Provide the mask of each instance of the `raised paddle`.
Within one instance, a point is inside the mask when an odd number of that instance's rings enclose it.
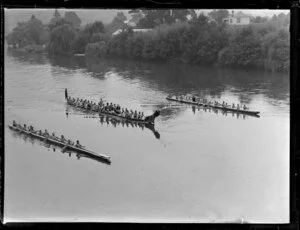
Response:
[[[65,99],[68,99],[68,95],[67,88],[65,88]]]

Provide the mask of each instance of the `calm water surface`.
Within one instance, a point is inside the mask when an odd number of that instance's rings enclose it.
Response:
[[[90,60],[83,57],[73,58],[48,58],[42,55],[24,54],[8,52],[5,57],[5,215],[6,221],[75,221],[202,222],[289,222],[289,75],[268,73],[258,70],[232,69],[151,63],[122,60]],[[64,97],[64,88],[69,88],[69,95],[95,100],[103,99],[150,114],[157,109],[161,110],[161,115],[156,119],[155,130],[112,123],[103,118],[88,118],[86,114],[67,107]],[[58,148],[13,132],[6,126],[14,120],[66,136],[74,140],[78,139],[91,150],[111,156],[113,164],[109,165],[84,157],[77,159],[76,154],[62,153]],[[246,103],[251,109],[261,111],[261,117],[239,116],[228,113],[214,112],[165,100],[166,96],[173,93],[180,94],[190,93],[211,99],[233,103]]]

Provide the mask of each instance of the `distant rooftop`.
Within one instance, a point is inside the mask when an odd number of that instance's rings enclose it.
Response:
[[[233,17],[250,17],[251,19],[252,15],[243,13],[244,12],[239,11],[239,12],[233,14]],[[231,14],[230,16],[232,16]]]
[[[133,29],[133,32],[147,32],[153,30],[151,29]],[[113,36],[116,35],[120,34],[123,30],[124,29],[119,29],[112,34]]]

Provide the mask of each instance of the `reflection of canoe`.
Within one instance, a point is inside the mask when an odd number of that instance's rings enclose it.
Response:
[[[120,118],[125,120],[132,121],[145,124],[154,124],[155,118],[159,116],[160,115],[160,111],[156,110],[153,114],[149,116],[145,116],[145,118],[143,119],[137,119],[129,117],[124,117],[114,112],[109,112],[102,109],[97,109],[96,111],[94,110],[85,108],[78,106],[70,101],[68,99],[68,92],[66,87],[65,92],[65,98],[67,102],[68,105],[78,108],[82,109],[84,111],[90,112],[94,112],[110,116]]]
[[[160,136],[159,132],[155,130],[155,125],[152,123],[145,123],[147,124],[131,121],[129,121],[124,119],[108,116],[100,114],[99,113],[100,123],[102,124],[104,123],[111,124],[116,127],[117,125],[121,125],[127,127],[133,127],[146,128],[152,131],[156,138],[159,139],[160,137]],[[104,122],[104,118],[106,118],[105,120]]]
[[[204,103],[188,101],[175,99],[175,98],[168,97],[165,99],[172,101],[194,105],[208,107],[222,110],[226,111],[230,111],[233,112],[247,114],[249,115],[260,116],[257,114],[261,113],[257,111],[243,110],[242,109],[240,110],[227,107],[218,106],[205,104]]]
[[[143,124],[154,124],[154,122],[155,116],[151,121],[147,121],[139,119],[136,119],[128,117],[124,117],[119,115],[115,113],[111,113],[106,111],[100,110],[102,111],[95,111],[90,109],[86,109],[75,105],[71,103],[68,101],[67,100],[67,104],[71,106],[79,109],[86,112],[91,112],[103,114],[109,116],[118,118],[126,120]]]
[[[9,125],[9,128],[16,131],[26,134],[39,139],[44,140],[55,145],[57,145],[64,148],[65,149],[73,151],[87,155],[93,158],[96,158],[100,160],[100,159],[108,163],[112,162],[110,157],[103,154],[100,155],[89,150],[77,147],[71,145],[67,145],[67,144],[58,140],[55,140],[51,138],[48,138],[48,139],[43,136],[36,133],[35,133],[15,127],[11,125]]]

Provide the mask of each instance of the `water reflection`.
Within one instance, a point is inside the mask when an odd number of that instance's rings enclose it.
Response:
[[[196,114],[196,111],[201,111],[199,110],[209,113],[213,113],[217,115],[221,115],[225,116],[230,115],[233,117],[238,118],[236,119],[241,119],[245,120],[247,116],[254,117],[260,118],[259,117],[261,116],[257,115],[245,114],[229,111],[225,110],[221,110],[213,108],[209,108],[200,106],[196,108],[196,106],[191,106],[192,108],[193,113]]]
[[[101,125],[105,125],[114,127],[121,126],[127,128],[139,128],[143,130],[143,132],[145,128],[151,131],[157,139],[160,139],[160,133],[155,129],[155,125],[153,124],[144,124],[139,122],[131,121],[125,119],[107,116],[108,115],[101,114],[94,112],[91,111],[91,114],[85,113],[75,113],[73,114],[81,115],[85,118],[90,118],[88,119],[94,118],[98,119],[99,117],[99,123],[100,121]],[[66,112],[66,117],[68,118],[71,113],[69,112],[71,111],[82,112],[82,110],[81,109],[72,107],[67,105]]]
[[[54,65],[58,65],[63,67],[72,69],[77,68],[86,68],[92,77],[99,78],[110,72],[117,74],[126,80],[132,80],[137,79],[143,81],[144,85],[156,91],[160,91],[164,93],[169,93],[184,94],[191,93],[203,98],[208,95],[213,98],[220,99],[224,91],[228,91],[236,95],[241,103],[248,104],[253,100],[253,95],[261,94],[271,99],[271,101],[286,101],[289,97],[289,77],[280,73],[271,73],[249,68],[245,69],[215,68],[181,64],[169,64],[136,60],[135,61],[117,58],[98,59],[94,58],[76,57],[69,58],[55,57],[50,62]]]
[[[17,217],[26,218],[38,213],[42,216],[60,216],[68,214],[77,218],[86,214],[83,210],[93,210],[93,215],[118,217],[126,215],[165,219],[170,218],[197,220],[207,218],[207,213],[217,213],[211,217],[218,222],[224,219],[244,215],[249,219],[255,219],[268,214],[268,220],[277,220],[288,212],[288,200],[277,197],[288,197],[288,154],[281,154],[288,152],[289,126],[288,77],[249,70],[225,69],[155,63],[114,59],[104,60],[94,59],[90,60],[80,57],[71,58],[52,57],[50,64],[31,66],[31,61],[9,57],[5,61],[6,78],[5,85],[6,121],[15,119],[25,123],[35,121],[39,127],[47,126],[71,136],[78,133],[80,139],[85,137],[87,146],[100,146],[103,152],[110,152],[115,160],[114,167],[110,167],[108,174],[97,164],[91,164],[87,161],[81,162],[80,167],[73,168],[68,166],[84,156],[68,152],[63,153],[41,141],[39,143],[57,153],[48,155],[52,162],[37,159],[43,147],[36,146],[29,148],[31,152],[29,157],[17,153],[23,151],[24,143],[16,142],[11,135],[7,135],[6,176],[7,183],[6,191],[12,195],[10,201],[17,200],[12,205],[8,204],[9,211]],[[76,95],[97,101],[100,97],[116,102],[125,107],[143,111],[148,114],[157,108],[162,111],[155,126],[164,135],[160,138],[155,129],[151,130],[156,138],[148,132],[140,133],[150,128],[124,123],[98,116],[93,122],[76,117],[65,118],[66,105],[63,99],[64,88],[71,88]],[[217,98],[232,103],[237,103],[241,100],[251,102],[250,108],[260,111],[264,115],[259,119],[250,118],[237,122],[244,116],[227,113],[223,114],[221,110],[203,110],[199,107],[193,107],[171,103],[165,99],[167,95],[187,94],[194,94],[208,99]],[[44,207],[46,202],[54,204],[52,210]],[[38,141],[24,136],[27,142],[33,144]],[[51,184],[57,184],[63,193],[56,194],[57,188]],[[64,160],[61,155],[75,159],[72,161]],[[90,191],[89,196],[84,196],[87,187]],[[270,207],[279,211],[270,213]],[[128,209],[128,204],[133,205],[134,209]],[[241,203],[244,209],[236,209]],[[60,211],[55,202],[59,202]],[[79,112],[71,112],[79,116]],[[52,163],[56,163],[53,171]],[[75,196],[65,196],[71,193]],[[36,188],[48,188],[40,190]]]
[[[169,64],[136,60],[136,61],[117,58],[109,58],[103,59],[80,57],[71,57],[49,56],[49,61],[53,68],[52,75],[59,75],[59,73],[64,72],[66,76],[70,76],[78,69],[84,70],[90,77],[101,79],[111,74],[115,74],[127,81],[139,80],[144,88],[165,94],[193,94],[203,98],[209,97],[216,100],[221,99],[224,93],[228,92],[236,96],[239,102],[243,104],[249,104],[253,101],[254,96],[261,95],[267,97],[268,102],[276,106],[284,103],[288,103],[289,95],[289,77],[280,73],[270,73],[255,69],[243,69],[217,68],[180,64]],[[22,53],[10,50],[8,54],[20,62],[26,62],[30,64],[43,64],[47,63],[47,56],[43,54]],[[164,100],[162,99],[157,106],[164,106]],[[62,66],[64,70],[56,68]],[[69,72],[66,70],[74,70]]]
[[[130,128],[130,127],[135,128],[142,128],[140,129],[144,130],[144,128],[151,130],[155,137],[158,139],[160,138],[160,134],[155,128],[154,124],[145,124],[137,122],[125,120],[123,119],[114,118],[107,116],[103,115],[99,115],[100,119],[100,123],[103,125],[104,124],[111,125],[114,127],[120,126]]]
[[[12,49],[7,49],[7,54],[13,58],[16,61],[20,63],[25,63],[35,65],[43,65],[48,63],[48,59],[45,53],[31,53],[23,51]]]
[[[66,56],[50,55],[49,57],[49,61],[52,66],[56,66],[63,67],[68,69],[72,69],[72,70],[85,68],[85,59],[84,61],[83,57],[76,57],[70,56],[72,57]]]

